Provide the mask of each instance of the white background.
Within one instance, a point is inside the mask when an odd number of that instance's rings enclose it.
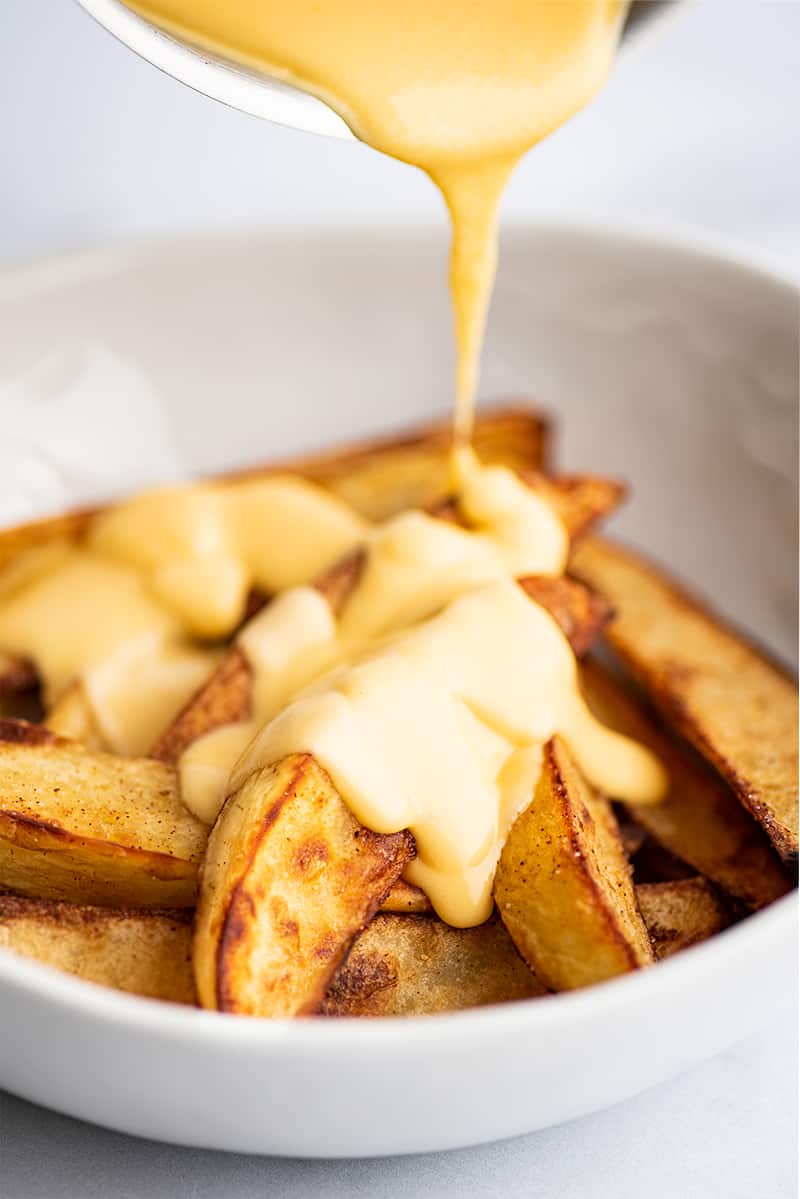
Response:
[[[444,232],[443,205],[425,177],[366,148],[270,126],[195,94],[134,57],[66,0],[2,0],[0,7],[0,261],[21,259],[56,250],[155,232],[281,226],[439,224]],[[798,149],[800,6],[793,0],[680,0],[658,33],[618,64],[612,81],[592,105],[526,159],[511,183],[504,207],[504,220],[527,221],[543,215],[682,228],[733,238],[755,257],[800,274],[800,155]]]
[[[261,124],[189,92],[136,59],[90,22],[69,0],[3,0],[0,10],[0,260],[10,262],[109,240],[213,228],[353,226],[436,223],[446,235],[440,201],[425,178],[360,146],[326,141]],[[785,1017],[760,1038],[631,1103],[571,1125],[503,1145],[433,1157],[374,1163],[284,1163],[170,1149],[95,1130],[7,1097],[0,1102],[0,1195],[5,1199],[75,1197],[329,1195],[531,1195],[658,1199],[680,1195],[770,1199],[794,1194],[796,1110],[794,996],[786,996]],[[546,215],[691,232],[729,242],[755,260],[800,279],[800,68],[800,6],[792,0],[684,0],[660,31],[619,64],[611,84],[592,106],[525,161],[509,188],[503,219],[520,222]]]

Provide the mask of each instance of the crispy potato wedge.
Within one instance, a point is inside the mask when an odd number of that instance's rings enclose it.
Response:
[[[400,905],[389,915],[385,907],[355,940],[347,958],[335,975],[322,1006],[322,1015],[333,1016],[425,1015],[544,995],[547,990],[518,954],[501,921],[495,918],[483,925],[468,929],[454,929],[432,915],[401,915]],[[635,894],[657,960],[707,939],[731,924],[731,913],[708,881],[694,876],[680,881],[636,886]]]
[[[714,889],[705,879],[695,877],[676,881],[639,885],[636,889],[636,896],[657,959],[661,960],[681,950],[705,940],[731,925],[731,913]]]
[[[730,789],[691,750],[667,735],[634,697],[603,667],[588,659],[581,667],[582,686],[589,705],[604,723],[644,744],[654,751],[670,775],[670,791],[663,803],[647,806],[625,805],[625,810],[658,844],[754,910],[787,893],[791,883],[762,829],[739,804]]]
[[[499,913],[519,952],[543,983],[553,990],[565,990],[600,982],[652,962],[653,957],[647,932],[637,907],[630,870],[610,803],[595,793],[578,772],[560,739],[555,737],[545,746],[542,772],[532,803],[515,821],[500,857],[493,890]]]
[[[205,684],[196,692],[159,737],[150,751],[150,757],[175,766],[183,752],[201,736],[225,725],[248,719],[251,714],[253,677],[249,662],[243,650],[234,644],[226,653]]]
[[[89,751],[79,744],[57,737],[45,728],[20,721],[4,720],[0,722],[0,888],[33,897],[94,904],[151,907],[191,906],[195,902],[198,869],[208,831],[181,803],[173,770],[149,759],[127,759]]]
[[[408,506],[425,507],[446,491],[448,478],[448,455],[452,442],[452,421],[441,420],[400,435],[390,435],[328,451],[261,465],[217,476],[221,478],[253,478],[292,471],[333,491],[370,519],[381,519]],[[547,467],[549,427],[544,416],[526,404],[486,408],[476,419],[475,448],[482,461],[506,465],[520,471]],[[93,516],[103,508],[87,508],[0,530],[0,572],[24,552],[60,541],[67,543],[83,537]]]
[[[381,836],[363,828],[350,813],[326,773],[309,754],[297,754],[252,775],[238,791],[229,797],[211,834],[202,873],[194,945],[195,978],[202,1006],[254,1016],[288,1017],[317,1011],[333,974],[355,937],[366,925],[414,855],[413,837],[407,832]]]
[[[191,910],[112,909],[0,895],[0,946],[91,982],[132,994],[186,1004],[195,1004],[194,982],[191,964]]]
[[[466,929],[454,928],[430,916],[378,914],[359,936],[329,987],[321,1011],[326,1016],[390,1016],[434,1014],[543,995],[547,992],[517,952],[502,923],[495,918],[480,926]]]
[[[320,1013],[330,1016],[424,1015],[544,995],[547,991],[520,958],[501,922],[496,918],[474,929],[455,929],[432,917],[378,914],[358,937],[328,988]],[[86,980],[132,994],[186,1004],[196,1002],[190,952],[192,910],[118,909],[86,906],[0,895],[0,946]],[[658,960],[704,940],[730,925],[731,915],[709,883],[697,877],[675,882],[637,886],[636,895]]]
[[[548,611],[559,626],[569,642],[576,656],[581,657],[586,654],[613,617],[613,612],[604,598],[570,579],[562,577],[531,576],[519,580],[519,584],[529,597]]]
[[[323,485],[371,520],[382,520],[404,508],[426,508],[446,492],[449,482],[449,453],[452,446],[452,422],[447,419],[398,436],[371,440],[330,453],[303,458],[279,465],[281,470],[293,470]],[[546,468],[548,464],[550,432],[546,418],[523,404],[483,409],[476,419],[474,447],[481,461],[506,466],[519,471]]]
[[[278,472],[295,471],[334,492],[368,517],[380,520],[408,506],[426,506],[446,491],[448,480],[448,457],[453,431],[449,421],[441,421],[398,436],[391,436],[316,454],[230,473],[220,478],[256,478]],[[0,596],[46,565],[72,542],[82,539],[94,515],[103,510],[87,508],[0,531]],[[543,417],[532,409],[521,405],[486,410],[476,419],[475,446],[483,461],[502,464],[521,471],[546,466],[548,427]],[[0,650],[0,715],[33,719],[37,713],[28,696],[38,687],[36,664]],[[58,704],[50,717],[53,728],[70,736],[80,735],[82,715],[86,720],[86,734],[93,746],[103,747],[92,734],[90,717],[82,711],[77,693],[68,694],[65,709]],[[352,564],[343,563],[328,581],[332,600],[338,585],[349,587]],[[264,597],[255,597],[257,607]]]
[[[422,889],[400,878],[392,887],[380,905],[379,911],[384,913],[405,914],[433,914],[433,908],[428,897]]]
[[[251,714],[252,690],[252,671],[244,650],[234,644],[205,683],[188,702],[158,739],[150,752],[151,757],[175,765],[184,750],[201,736],[223,725],[248,718]],[[577,655],[585,653],[611,618],[611,610],[603,599],[570,579],[532,576],[519,582],[529,596],[548,610],[561,627]],[[347,559],[346,570],[337,566],[317,583],[317,587],[330,601],[335,612],[340,610],[348,592],[346,573],[353,582],[360,565],[357,560]]]
[[[523,477],[534,490],[540,491],[559,515],[573,540],[580,539],[595,525],[614,511],[625,498],[628,489],[620,481],[594,476],[577,475],[573,476],[563,475],[551,476],[536,472],[522,472]]]
[[[593,537],[575,546],[572,572],[607,598],[618,615],[608,635],[609,642],[671,726],[677,729],[726,778],[741,802],[759,822],[782,857],[793,860],[798,855],[798,709],[796,684],[720,619],[638,554]]]

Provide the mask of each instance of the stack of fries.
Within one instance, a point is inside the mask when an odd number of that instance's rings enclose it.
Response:
[[[537,792],[513,824],[496,869],[493,917],[475,928],[453,928],[435,915],[425,894],[402,877],[415,852],[411,833],[379,834],[359,826],[323,768],[309,754],[295,754],[255,773],[229,796],[211,831],[182,802],[176,763],[197,737],[250,714],[253,677],[241,643],[222,644],[212,674],[154,742],[146,758],[111,754],[78,679],[43,712],[37,663],[0,651],[0,945],[91,981],[143,996],[261,1017],[419,1015],[533,997],[596,983],[638,969],[705,939],[789,891],[798,850],[796,690],[792,678],[648,562],[588,531],[621,500],[623,488],[605,479],[548,476],[548,430],[541,416],[517,409],[489,413],[478,422],[475,445],[482,461],[510,466],[548,498],[569,531],[572,546],[569,578],[523,580],[526,591],[556,619],[581,662],[582,687],[590,706],[605,723],[652,748],[669,773],[669,794],[660,805],[621,804],[592,790],[557,736],[547,743]],[[453,518],[446,492],[450,427],[442,426],[406,438],[280,465],[330,490],[371,520],[417,506],[445,520]],[[0,533],[0,600],[14,588],[32,551],[86,536],[95,514],[85,511]],[[357,551],[314,582],[336,612],[342,608],[364,563]]]

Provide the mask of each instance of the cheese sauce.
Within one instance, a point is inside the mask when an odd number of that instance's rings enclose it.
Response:
[[[241,622],[251,588],[270,595],[316,577],[364,539],[370,526],[346,505],[319,487],[294,476],[274,476],[261,480],[175,487],[148,492],[107,510],[93,521],[84,545],[56,544],[50,554],[38,549],[18,559],[0,581],[0,648],[35,661],[48,707],[55,703],[70,684],[80,680],[110,748],[120,753],[144,753],[213,668],[219,653],[197,644],[230,636]]]
[[[292,752],[311,752],[329,774],[351,810],[365,826],[386,833],[409,827],[416,838],[417,857],[405,877],[424,889],[441,918],[462,928],[484,921],[490,913],[493,872],[511,822],[532,797],[540,769],[542,744],[556,732],[563,736],[588,779],[607,793],[637,803],[654,802],[664,793],[665,775],[649,750],[603,727],[589,712],[579,690],[574,654],[554,619],[515,583],[515,576],[563,574],[569,548],[566,530],[547,503],[506,468],[482,468],[466,450],[458,454],[456,506],[466,528],[417,512],[405,512],[375,528],[366,540],[366,563],[337,620],[323,595],[308,586],[286,591],[245,626],[238,640],[252,671],[252,718],[217,730],[191,744],[178,762],[182,797],[198,817],[212,824],[225,797],[255,771]]]
[[[372,527],[322,489],[292,477],[167,489],[135,498],[94,520],[85,544],[33,557],[0,580],[0,647],[34,659],[50,702],[80,678],[107,741],[121,752],[142,753],[211,668],[219,650],[206,644],[228,638],[240,623],[252,588],[275,597],[237,636],[252,674],[252,718],[203,736],[184,753],[178,767],[184,801],[210,823],[227,795],[255,771],[292,752],[312,752],[357,818],[379,833],[411,828],[419,851],[406,877],[426,890],[438,914],[455,926],[476,925],[490,916],[494,868],[510,825],[534,794],[544,742],[560,733],[589,781],[611,796],[637,803],[655,802],[665,793],[666,775],[650,751],[600,725],[580,695],[574,654],[555,620],[516,585],[516,576],[564,574],[569,547],[567,532],[546,502],[508,470],[482,468],[469,450],[481,343],[495,267],[497,208],[519,156],[588,101],[607,76],[626,6],[622,0],[406,0],[402,5],[355,0],[130,0],[130,7],[172,32],[299,85],[327,100],[368,144],[426,171],[445,197],[452,222],[451,279],[457,350],[455,440],[451,481],[461,526],[412,510]],[[338,617],[309,582],[358,545],[366,554],[363,567]]]
[[[308,586],[284,592],[247,624],[237,638],[252,670],[252,717],[235,732],[213,733],[194,742],[183,754],[179,764],[183,798],[199,818],[212,823],[226,794],[230,770],[247,740],[307,684],[390,635],[433,616],[456,597],[488,581],[533,575],[560,575],[566,566],[569,543],[565,527],[544,499],[504,467],[482,467],[469,450],[461,450],[454,468],[455,506],[466,527],[439,520],[420,511],[406,511],[373,528],[365,539],[366,562],[337,622],[324,596]]]
[[[605,728],[590,713],[579,692],[574,654],[555,620],[509,579],[502,579],[461,595],[436,616],[326,679],[283,709],[252,741],[233,772],[229,785],[233,791],[258,769],[294,752],[307,751],[323,766],[357,818],[368,827],[383,834],[410,828],[416,839],[417,855],[404,877],[423,888],[438,914],[453,926],[465,927],[481,923],[491,915],[493,873],[510,825],[534,794],[544,742],[559,732],[588,779],[611,794],[636,803],[657,798],[665,782],[659,765],[648,750]]]
[[[585,105],[603,84],[610,68],[627,3],[619,0],[406,0],[402,4],[365,0],[125,0],[131,8],[170,32],[295,84],[327,101],[370,146],[425,170],[443,193],[452,221],[451,281],[458,357],[456,374],[457,432],[466,441],[471,435],[479,359],[488,302],[495,271],[497,209],[509,176],[522,154]]]

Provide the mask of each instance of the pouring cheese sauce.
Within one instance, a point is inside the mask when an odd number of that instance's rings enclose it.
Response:
[[[462,440],[469,441],[486,311],[495,273],[497,209],[509,176],[522,155],[586,104],[601,87],[609,72],[627,6],[625,0],[406,0],[400,5],[361,0],[125,0],[131,8],[154,23],[198,45],[288,81],[322,98],[344,118],[356,135],[376,149],[425,170],[443,193],[452,221],[451,279],[457,351],[456,430]]]
[[[184,801],[211,823],[223,799],[253,773],[293,751],[313,752],[359,820],[379,833],[411,828],[419,851],[406,876],[425,889],[439,914],[457,927],[478,924],[490,915],[493,872],[509,826],[534,793],[544,741],[559,732],[589,780],[612,797],[654,803],[665,793],[665,774],[651,752],[595,721],[580,695],[574,656],[556,621],[514,583],[519,575],[564,573],[569,548],[567,532],[544,500],[506,469],[481,467],[469,448],[480,351],[496,256],[495,218],[503,189],[520,155],[586,103],[606,79],[627,5],[621,0],[409,0],[401,6],[356,0],[129,0],[131,7],[163,28],[305,88],[329,102],[370,145],[425,170],[443,193],[452,221],[451,276],[457,355],[452,491],[461,527],[412,511],[372,527],[323,490],[297,479],[183,487],[141,496],[95,519],[84,544],[28,560],[0,590],[0,647],[34,659],[50,702],[79,678],[109,744],[119,752],[142,753],[213,665],[220,648],[203,643],[229,637],[237,627],[252,587],[276,597],[237,634],[252,673],[252,719],[215,730],[189,747],[178,765]],[[357,545],[364,554],[363,569],[337,618],[310,582]]]

